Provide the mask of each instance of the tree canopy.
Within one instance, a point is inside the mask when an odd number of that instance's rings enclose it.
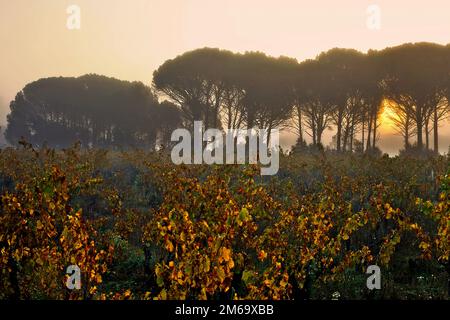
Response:
[[[12,104],[5,136],[13,144],[22,137],[34,144],[46,142],[55,147],[64,147],[77,140],[87,147],[152,147],[159,143],[170,144],[170,132],[177,127],[192,128],[194,121],[203,121],[205,128],[294,128],[300,142],[305,145],[305,135],[311,137],[313,145],[321,145],[324,131],[330,128],[335,129],[334,148],[339,151],[369,151],[376,148],[383,109],[388,106],[393,110],[392,121],[396,130],[404,139],[404,148],[409,149],[416,143],[418,150],[427,149],[438,151],[439,127],[449,114],[450,82],[450,47],[431,43],[410,43],[364,54],[353,49],[332,49],[302,63],[287,57],[272,57],[260,52],[237,53],[213,48],[203,48],[188,52],[166,61],[153,73],[153,89],[139,82],[128,82],[96,75],[87,75],[77,78],[48,78],[32,82],[19,92]],[[162,104],[157,101],[167,99]]]
[[[140,82],[129,82],[96,75],[86,75],[76,78],[53,78],[41,79],[27,85],[16,96],[15,100],[11,102],[11,112],[8,116],[8,126],[6,132],[6,137],[10,143],[15,144],[22,138],[31,143],[38,146],[46,143],[52,147],[65,147],[77,141],[87,147],[146,147],[154,145],[160,131],[171,122],[176,122],[178,115],[170,115],[164,116],[164,112],[152,90]],[[166,109],[172,107],[165,104]],[[170,112],[173,113],[173,106]]]
[[[403,45],[378,51],[370,51],[366,54],[353,49],[332,49],[319,55],[314,59],[299,63],[294,59],[284,57],[274,58],[259,52],[235,53],[223,50],[208,48],[194,50],[167,61],[154,73],[154,87],[180,107],[187,128],[196,120],[202,120],[207,127],[257,127],[270,129],[274,128],[293,127],[302,142],[305,134],[311,137],[314,145],[321,144],[324,131],[334,126],[336,132],[334,148],[340,151],[370,150],[376,148],[381,113],[386,105],[391,106],[395,113],[394,123],[399,134],[405,136],[405,148],[411,148],[410,138],[416,136],[418,149],[424,148],[423,135],[426,135],[426,148],[432,148],[429,144],[430,136],[433,130],[434,150],[438,150],[438,125],[449,114],[450,47],[429,43],[417,43]]]

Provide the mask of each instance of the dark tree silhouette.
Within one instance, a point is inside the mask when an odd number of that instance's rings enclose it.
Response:
[[[156,113],[156,118],[159,124],[158,127],[158,145],[164,148],[170,148],[173,143],[171,140],[171,135],[174,130],[178,128],[182,127],[182,120],[180,111],[176,105],[167,101],[163,101],[159,106]]]
[[[386,74],[384,82],[385,94],[388,99],[395,101],[395,106],[399,106],[398,114],[404,114],[408,119],[404,119],[403,123],[412,120],[415,125],[415,131],[417,138],[417,145],[419,149],[423,149],[424,145],[424,133],[425,133],[426,145],[428,148],[429,123],[433,118],[434,146],[435,151],[438,152],[438,131],[439,121],[445,114],[440,110],[445,110],[447,106],[442,101],[444,97],[444,84],[448,75],[449,68],[447,55],[443,46],[429,43],[419,43],[417,44],[408,44],[386,49],[381,52],[380,64],[384,69]]]
[[[335,104],[332,114],[334,124],[336,125],[336,146],[338,152],[346,149],[348,143],[355,131],[358,119],[356,116],[360,113],[359,106],[360,108],[358,87],[360,80],[360,72],[364,59],[364,55],[356,50],[346,49],[333,49],[318,56],[317,61],[325,66],[329,71],[329,80],[327,83],[333,91],[333,100]]]
[[[291,116],[292,110],[295,100],[292,89],[292,72],[294,67],[298,65],[297,61],[286,57],[275,58],[269,57],[262,53],[256,52],[250,52],[241,57],[241,76],[238,80],[242,87],[245,93],[243,100],[246,127],[251,128],[255,127],[268,129],[270,134],[270,129],[280,128],[286,125]]]
[[[87,75],[77,78],[53,78],[41,79],[29,84],[17,94],[15,100],[11,102],[11,112],[8,116],[8,125],[6,131],[6,137],[11,144],[16,144],[22,137],[38,147],[45,143],[52,147],[60,148],[65,147],[77,141],[86,147],[116,148],[137,147],[149,148],[154,146],[159,128],[165,120],[155,116],[159,108],[159,103],[150,88],[139,82],[129,82],[96,75]]]
[[[168,97],[181,108],[184,123],[186,127],[192,127],[194,121],[202,121],[206,127],[212,127],[217,128],[219,125],[219,120],[220,108],[225,95],[225,88],[229,88],[229,83],[225,84],[224,80],[225,72],[229,73],[232,66],[231,60],[233,56],[232,52],[215,49],[205,48],[185,53],[172,60],[167,61],[154,72],[153,79],[154,87],[159,91]]]
[[[294,126],[298,131],[298,135],[301,141],[303,140],[303,128],[305,133],[311,137],[314,145],[321,144],[322,137],[324,130],[330,126],[332,121],[332,113],[335,107],[335,94],[333,86],[330,83],[330,72],[321,64],[315,60],[309,60],[304,62],[299,66],[294,87],[295,101],[294,114]]]
[[[191,128],[195,120],[201,120],[206,127],[221,128],[219,127],[236,128],[244,127],[251,128],[257,126],[263,128],[272,129],[283,125],[290,117],[293,102],[289,73],[298,62],[288,58],[273,58],[257,52],[250,52],[243,55],[217,49],[204,48],[186,53],[164,63],[154,74],[154,87],[169,98],[180,107],[185,127]]]
[[[439,126],[450,113],[450,45],[444,46],[428,43],[415,43],[364,53],[351,49],[333,49],[323,53],[314,59],[299,63],[294,59],[284,57],[274,58],[257,51],[238,54],[224,50],[205,48],[187,52],[164,63],[153,74],[153,88],[167,101],[160,104],[150,88],[139,82],[129,82],[90,74],[79,78],[49,78],[30,83],[18,94],[12,103],[5,136],[13,145],[22,137],[38,146],[45,142],[54,147],[64,147],[78,140],[83,146],[109,148],[137,147],[152,148],[157,144],[169,148],[171,132],[178,127],[192,128],[194,120],[203,121],[206,128],[257,128],[271,129],[288,127],[295,128],[300,145],[306,145],[305,135],[310,135],[313,145],[321,145],[325,129],[334,127],[336,134],[333,140],[337,151],[375,151],[381,114],[387,104],[394,112],[391,118],[397,132],[403,137],[405,149],[409,149],[415,136],[419,150],[431,148],[431,136],[437,153],[439,144]]]

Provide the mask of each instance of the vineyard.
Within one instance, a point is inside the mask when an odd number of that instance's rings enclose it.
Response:
[[[149,153],[137,150],[125,152],[80,149],[79,145],[60,151],[45,148],[37,149],[23,142],[21,148],[0,150],[0,187],[1,191],[0,232],[0,299],[338,299],[448,299],[450,292],[450,157],[440,156],[423,159],[324,152],[295,153],[281,156],[279,173],[274,177],[260,176],[258,167],[247,165],[187,165],[174,166],[165,152]],[[66,267],[76,264],[82,271],[81,290],[71,290],[66,287]],[[381,290],[369,290],[366,285],[368,265],[377,265],[381,268],[382,286]]]

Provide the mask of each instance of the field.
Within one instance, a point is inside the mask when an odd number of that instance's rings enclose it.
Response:
[[[279,174],[273,177],[261,177],[257,166],[174,166],[165,153],[125,152],[111,152],[100,150],[83,150],[75,146],[60,152],[44,148],[37,151],[25,143],[20,149],[2,149],[0,155],[1,212],[0,217],[0,298],[45,299],[448,299],[450,275],[450,158],[442,156],[423,159],[400,157],[395,158],[325,152],[282,155]],[[368,265],[378,265],[381,269],[381,290],[369,290],[366,285]],[[76,264],[81,270],[81,290],[68,290],[66,268]]]

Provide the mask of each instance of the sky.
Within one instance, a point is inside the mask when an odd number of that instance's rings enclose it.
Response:
[[[293,57],[300,61],[314,57],[321,52],[335,47],[354,48],[365,52],[369,49],[379,49],[404,43],[425,41],[443,44],[450,43],[450,0],[411,1],[399,0],[381,0],[377,1],[359,0],[317,0],[313,1],[295,0],[62,0],[0,0],[0,125],[4,126],[9,108],[9,103],[26,84],[40,78],[54,76],[78,76],[88,73],[95,73],[132,81],[137,80],[151,85],[153,71],[166,60],[174,57],[186,51],[202,47],[216,47],[237,52],[261,51],[274,56],[283,55]],[[395,153],[401,145],[401,137],[394,136],[390,127],[386,125],[381,128],[380,144],[384,152]],[[71,30],[67,28],[67,20],[70,15],[66,11],[71,4],[80,7],[80,29]],[[447,151],[450,144],[450,124],[446,123],[441,130],[441,151]],[[367,23],[374,13],[367,8],[374,5],[380,10],[379,29],[369,28]],[[295,139],[290,135],[283,135],[284,142],[289,143]],[[327,132],[325,139],[329,139],[333,132]]]

